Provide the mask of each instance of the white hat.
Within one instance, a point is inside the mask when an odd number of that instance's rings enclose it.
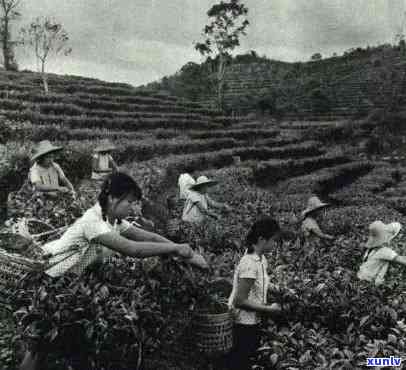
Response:
[[[108,142],[105,142],[97,146],[94,150],[94,152],[109,152],[114,150],[117,148],[114,145]]]
[[[196,182],[194,178],[188,173],[184,173],[179,176],[178,182],[179,190],[179,195],[180,199],[187,199],[187,193],[191,186],[195,184]]]
[[[51,144],[52,143],[48,140],[43,140],[45,141],[41,141],[34,147],[33,152],[33,154],[31,160],[34,161],[40,157],[46,154],[53,152],[59,151],[63,149],[62,147],[55,146]]]
[[[192,190],[198,190],[206,186],[212,186],[217,184],[219,182],[214,180],[210,180],[205,176],[199,176],[195,184],[191,185],[190,188]]]
[[[367,248],[374,248],[390,242],[394,238],[398,235],[402,227],[402,225],[398,222],[393,222],[385,225],[382,221],[378,220],[369,225],[369,236],[366,245]]]
[[[312,196],[314,197],[309,198],[306,209],[302,212],[302,216],[304,217],[305,216],[309,213],[321,208],[323,208],[329,205],[328,203],[325,203],[320,200],[317,196]]]

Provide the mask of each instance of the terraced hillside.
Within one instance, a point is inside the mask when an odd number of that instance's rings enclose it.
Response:
[[[261,109],[261,104],[274,112],[283,113],[285,118],[330,120],[367,114],[373,108],[379,108],[386,104],[385,97],[391,94],[394,86],[399,83],[405,70],[405,54],[401,48],[384,45],[375,48],[357,49],[339,56],[317,61],[294,63],[288,63],[244,55],[235,57],[226,71],[224,93],[224,104],[226,108],[236,111],[252,111]],[[216,106],[214,91],[207,90],[196,98],[198,102],[206,106]],[[179,79],[183,76],[176,75],[167,79],[160,84],[150,84],[149,88],[159,88],[177,93],[170,83],[170,79]],[[404,97],[405,93],[404,86],[400,86],[401,106],[405,105]],[[392,85],[387,82],[392,78],[394,79]],[[206,65],[201,65],[203,71]]]
[[[67,148],[58,161],[81,195],[92,189],[93,201],[96,192],[90,181],[90,161],[92,149],[104,138],[109,138],[118,148],[115,157],[118,163],[136,178],[150,202],[144,215],[154,220],[158,231],[167,236],[166,223],[170,217],[180,218],[181,205],[170,215],[166,208],[166,196],[177,194],[177,177],[186,170],[196,176],[203,174],[220,181],[213,189],[213,198],[229,204],[233,212],[220,214],[216,222],[191,234],[181,234],[182,240],[201,250],[210,262],[213,272],[210,277],[231,280],[234,267],[243,250],[242,243],[251,224],[260,214],[272,214],[293,232],[298,232],[300,215],[310,194],[318,194],[333,205],[322,222],[322,229],[336,236],[336,240],[326,247],[309,252],[292,240],[286,242],[280,252],[270,255],[271,280],[291,295],[272,296],[272,300],[293,307],[284,317],[285,322],[280,326],[269,320],[262,332],[263,349],[256,355],[255,364],[262,368],[269,368],[270,361],[281,369],[298,368],[336,368],[337,362],[348,368],[360,368],[376,339],[384,352],[403,357],[406,348],[396,322],[406,319],[406,301],[404,295],[404,271],[390,272],[399,283],[382,296],[371,288],[358,284],[355,274],[364,252],[361,243],[365,238],[368,224],[376,219],[406,223],[405,209],[399,199],[404,191],[406,172],[402,167],[366,156],[346,138],[344,145],[334,140],[327,141],[324,131],[336,127],[340,131],[342,123],[311,122],[239,121],[220,116],[218,112],[171,97],[137,92],[131,87],[78,78],[52,77],[50,84],[52,94],[45,96],[40,92],[39,79],[36,74],[10,74],[11,79],[26,78],[22,89],[18,83],[6,82],[1,90],[5,145],[0,148],[0,183],[3,195],[20,187],[26,178],[29,166],[28,155],[34,141],[49,139]],[[139,341],[138,331],[127,332],[111,330],[115,325],[111,318],[115,312],[117,293],[125,303],[129,297],[135,297],[141,315],[164,296],[176,298],[176,304],[197,294],[206,294],[206,275],[187,274],[186,278],[195,287],[190,291],[177,274],[159,272],[145,265],[134,268],[133,262],[121,259],[104,264],[105,268],[115,272],[102,278],[108,293],[99,301],[97,285],[87,286],[80,276],[82,289],[71,294],[73,307],[81,296],[87,296],[79,315],[88,315],[88,320],[74,316],[56,322],[50,308],[46,313],[61,335],[68,321],[92,323],[97,316],[97,330],[87,330],[90,351],[109,369],[133,369],[134,358],[117,357],[114,350]],[[160,346],[168,340],[172,356],[174,347],[183,350],[177,343],[179,333],[169,325],[169,338],[153,332],[145,343],[145,356],[152,356],[151,369],[171,369]],[[0,325],[1,369],[10,370],[16,368],[15,322],[10,319]],[[188,354],[185,365],[176,359],[176,369],[207,369],[207,363],[199,365],[203,356]],[[155,290],[169,275],[176,280],[163,294]],[[172,324],[171,318],[156,305],[161,322]],[[181,315],[191,303],[187,301],[185,306],[175,306],[176,313]],[[148,268],[145,282],[136,274]],[[116,317],[123,320],[121,308]],[[108,323],[100,329],[99,320]],[[123,321],[124,329],[129,327],[127,321]]]

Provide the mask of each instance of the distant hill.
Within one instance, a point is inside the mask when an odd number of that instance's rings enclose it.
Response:
[[[225,93],[225,106],[228,111],[247,112],[264,110],[289,116],[311,115],[350,116],[367,114],[371,109],[382,107],[395,84],[400,80],[405,68],[406,55],[404,43],[395,47],[387,44],[372,48],[363,48],[352,49],[339,56],[314,61],[290,63],[272,60],[258,56],[253,52],[235,57],[231,60],[226,74]],[[209,60],[202,64],[188,63],[176,74],[142,87],[144,89],[169,92],[173,95],[184,97],[209,107],[215,106],[215,90],[213,82],[213,61]],[[400,95],[404,95],[403,86]]]

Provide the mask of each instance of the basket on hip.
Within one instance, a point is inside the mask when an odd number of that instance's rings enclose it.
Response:
[[[231,312],[224,312],[226,313],[216,314],[198,313],[194,316],[193,325],[192,323],[194,337],[196,345],[199,351],[208,354],[228,353],[231,349],[233,344],[233,322]]]
[[[21,256],[22,255],[7,252],[4,250],[0,249],[0,300],[6,304],[14,293],[17,286],[29,273],[37,271],[42,271],[45,262],[35,260]]]
[[[36,272],[42,272],[50,265],[39,244],[44,240],[51,240],[59,236],[66,228],[66,226],[61,228],[55,229],[43,222],[35,219],[27,219],[23,218],[10,227],[10,231],[6,233],[0,234],[0,237],[8,246],[1,244],[0,253],[0,301],[7,304],[20,283],[29,273]],[[49,230],[35,234],[30,234],[29,226],[34,223],[47,226]]]

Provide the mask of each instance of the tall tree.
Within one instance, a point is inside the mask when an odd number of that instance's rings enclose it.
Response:
[[[0,34],[1,39],[3,56],[4,64],[4,69],[9,70],[16,69],[16,62],[14,56],[14,47],[17,42],[12,40],[11,33],[11,26],[12,22],[20,18],[21,14],[17,10],[21,2],[20,0],[0,0],[1,19]]]
[[[240,44],[240,35],[246,35],[245,29],[250,24],[247,18],[248,8],[238,0],[230,0],[226,2],[221,1],[220,3],[214,5],[208,10],[207,14],[209,18],[209,24],[205,26],[203,33],[204,41],[195,44],[195,49],[199,51],[203,56],[207,56],[213,53],[216,54],[217,68],[216,78],[217,80],[217,97],[219,108],[223,109],[223,97],[224,79],[227,62],[230,57],[230,53]]]
[[[66,56],[70,54],[72,50],[68,45],[69,38],[67,33],[61,24],[54,20],[48,17],[38,18],[27,27],[21,29],[22,43],[30,47],[34,50],[35,54],[40,70],[43,82],[44,90],[47,94],[49,90],[46,69],[46,63],[51,55],[55,55],[62,54]]]

